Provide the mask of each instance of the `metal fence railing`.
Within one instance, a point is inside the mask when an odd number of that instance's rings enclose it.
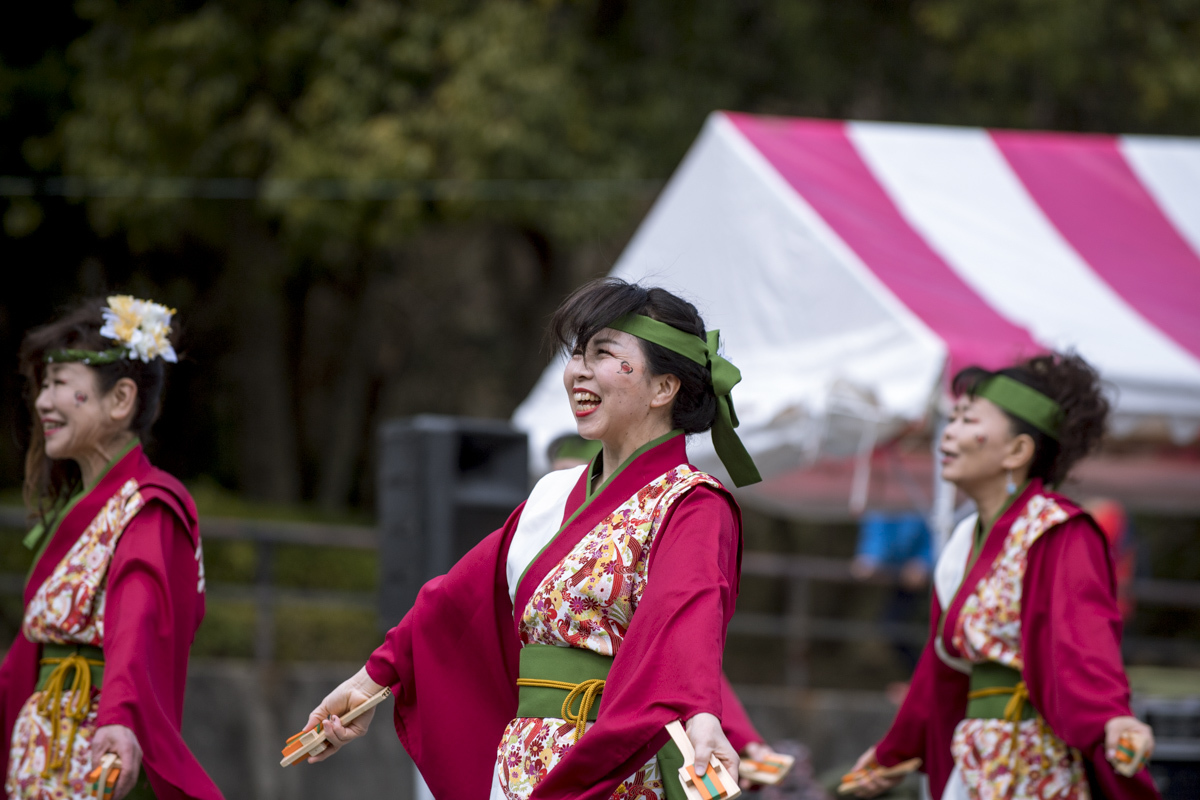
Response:
[[[784,613],[737,612],[729,628],[732,634],[783,639],[786,653],[785,683],[798,688],[807,685],[806,654],[812,643],[874,640],[900,644],[921,645],[928,635],[927,626],[920,623],[818,616],[813,613],[813,600],[819,584],[864,584],[886,586],[897,584],[897,575],[883,570],[864,580],[852,575],[848,559],[749,551],[742,554],[742,578],[760,578],[784,581]],[[377,609],[377,592],[297,589],[275,585],[275,554],[279,546],[333,547],[367,551],[379,550],[379,533],[374,527],[211,517],[201,522],[201,534],[207,541],[245,541],[255,545],[254,582],[246,584],[209,583],[208,590],[212,600],[252,602],[255,608],[254,659],[267,664],[275,658],[275,609],[281,604],[299,603]],[[1200,610],[1200,581],[1144,579],[1135,582],[1131,592],[1140,605]],[[1200,641],[1162,637],[1126,636],[1125,653],[1152,660],[1200,659]],[[25,575],[0,572],[0,595],[19,595],[23,590]],[[23,509],[0,506],[0,527],[22,529],[26,523]]]
[[[816,584],[862,584],[894,587],[898,582],[897,572],[881,570],[864,580],[851,574],[850,560],[804,555],[794,555],[765,552],[744,552],[742,562],[742,578],[753,577],[779,579],[785,582],[785,611],[783,615],[737,612],[730,625],[730,633],[781,638],[786,642],[785,680],[788,686],[801,687],[807,684],[807,650],[813,642],[854,642],[874,639],[896,644],[923,645],[928,636],[928,626],[920,623],[816,616],[811,612]],[[1131,593],[1139,606],[1164,607],[1193,610],[1200,609],[1200,581],[1140,579],[1133,582]],[[1167,662],[1200,660],[1200,640],[1132,635],[1127,634],[1122,641],[1126,658],[1134,656],[1141,660]]]
[[[207,593],[211,600],[233,602],[251,602],[254,606],[254,659],[261,663],[271,663],[275,657],[275,609],[282,604],[305,604],[377,609],[377,597],[375,591],[346,591],[303,589],[279,586],[275,582],[276,549],[281,546],[331,547],[373,551],[378,550],[378,532],[374,527],[293,522],[240,518],[205,517],[200,524],[203,541],[239,541],[252,543],[255,551],[254,582],[246,584],[208,582]],[[0,528],[24,529],[27,524],[25,512],[20,508],[0,507]],[[0,595],[19,595],[24,591],[25,575],[0,572]]]

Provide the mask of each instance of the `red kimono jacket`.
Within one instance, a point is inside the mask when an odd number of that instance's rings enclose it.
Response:
[[[751,743],[765,743],[764,739],[754,726],[740,700],[733,690],[727,679],[723,675],[722,686],[722,714],[721,719],[723,731],[733,747],[740,753],[744,751],[747,745]]]
[[[152,466],[138,445],[115,463],[96,485],[68,511],[32,570],[24,592],[26,605],[107,501],[130,479],[136,479],[146,504],[128,524],[117,545],[108,569],[104,640],[105,669],[96,726],[121,724],[133,730],[143,751],[143,767],[158,800],[219,800],[221,793],[190,752],[180,733],[189,650],[204,613],[203,575],[196,507],[187,491],[174,477]],[[9,745],[17,716],[36,686],[41,646],[19,635],[0,666],[0,712],[4,739],[0,763],[6,773]]]
[[[983,542],[982,552],[961,584],[974,587],[987,575],[1002,549],[1005,536],[1034,494],[1053,498],[1069,517],[1043,534],[1029,550],[1022,586],[1021,633],[1025,680],[1032,705],[1066,744],[1079,750],[1090,764],[1100,789],[1109,800],[1149,800],[1159,796],[1146,769],[1129,779],[1117,774],[1104,756],[1104,724],[1113,717],[1131,715],[1129,688],[1120,653],[1122,623],[1118,608],[1114,569],[1106,538],[1087,514],[1066,497],[1045,490],[1040,480],[1033,480],[999,518]],[[886,767],[917,756],[923,759],[933,798],[940,798],[954,766],[950,745],[957,725],[965,716],[970,677],[946,664],[935,651],[934,638],[940,636],[942,648],[953,658],[962,658],[951,638],[968,592],[958,591],[947,609],[942,609],[935,591],[932,603],[930,640],[920,658],[907,695],[892,726],[875,751],[878,761]]]
[[[654,479],[687,460],[683,436],[676,436],[641,454],[611,481],[530,565],[517,587],[515,603],[508,598],[506,558],[523,506],[517,509],[502,528],[487,537],[446,574],[425,584],[412,608],[367,662],[367,672],[376,683],[391,686],[395,695],[395,724],[398,735],[437,798],[488,798],[500,738],[516,713],[519,641],[514,608],[522,609],[541,580],[605,517]],[[703,712],[722,716],[722,656],[727,624],[733,612],[740,567],[740,512],[729,493],[700,485],[671,506],[651,547],[647,587],[609,672],[597,721],[535,788],[532,797],[544,799],[606,800],[618,785],[651,758],[667,742],[666,723]],[[586,500],[586,470],[567,499],[565,522]]]

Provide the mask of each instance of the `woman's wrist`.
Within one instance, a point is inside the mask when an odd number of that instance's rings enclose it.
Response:
[[[378,683],[371,677],[365,665],[350,679],[354,686],[364,692],[369,696],[373,696],[387,687]]]

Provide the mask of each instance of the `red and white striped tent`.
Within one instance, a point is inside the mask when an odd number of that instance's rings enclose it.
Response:
[[[854,471],[849,464],[906,431],[931,429],[952,372],[971,363],[995,368],[1041,350],[1074,348],[1098,368],[1111,387],[1117,440],[1158,443],[1127,457],[1101,458],[1089,489],[1120,495],[1137,507],[1200,510],[1200,456],[1195,445],[1200,424],[1200,139],[1000,131],[917,125],[772,118],[716,112],[611,272],[618,277],[668,287],[695,301],[710,326],[721,328],[726,353],[745,377],[734,394],[744,440],[769,479],[745,497],[785,510],[845,509]],[[574,428],[561,388],[561,364],[552,364],[513,419],[530,434],[535,465],[544,466],[544,449],[554,437]],[[867,497],[860,468],[859,498],[873,505],[905,505],[914,492],[875,487]],[[906,485],[924,483],[931,459],[909,456]],[[692,446],[697,461],[712,464],[706,441]]]

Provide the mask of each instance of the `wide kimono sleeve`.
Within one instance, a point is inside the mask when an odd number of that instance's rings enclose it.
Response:
[[[180,732],[189,650],[204,610],[203,582],[198,547],[180,518],[163,502],[151,501],[131,521],[121,537],[110,564],[104,622],[105,669],[96,726],[122,725],[133,730],[143,751],[143,767],[159,800],[190,798],[217,800],[221,794],[186,746]]]
[[[733,689],[726,676],[722,673],[722,715],[721,719],[723,731],[733,747],[739,752],[743,752],[749,743],[765,743],[764,737],[757,731],[743,705]]]
[[[12,732],[21,709],[35,688],[38,670],[38,646],[26,638],[22,630],[18,630],[12,644],[0,666],[0,735],[3,739],[0,755],[0,771],[6,775]]]
[[[929,776],[934,797],[939,797],[946,781],[953,769],[953,759],[950,746],[954,728],[964,716],[969,677],[946,664],[938,656],[933,643],[939,632],[939,624],[942,612],[935,592],[932,601],[930,638],[921,654],[905,698],[889,731],[876,746],[876,760],[884,766],[892,766],[912,758],[922,758],[922,768]]]
[[[919,659],[903,702],[886,735],[876,746],[876,758],[883,766],[890,766],[915,757],[925,758],[927,732],[932,708],[931,701],[936,692],[932,661],[938,659],[932,647],[927,644]]]
[[[703,711],[722,717],[722,659],[727,625],[734,609],[740,564],[740,519],[731,499],[724,493],[701,485],[677,501],[660,527],[651,550],[647,585],[616,655],[605,686],[597,721],[536,787],[530,797],[540,800],[606,800],[621,782],[642,767],[668,741],[665,725],[674,719],[687,720]]]
[[[524,505],[512,513],[506,525],[473,548],[446,574],[424,584],[412,608],[369,658],[365,669],[374,682],[391,687],[394,694],[394,723],[398,735],[435,797],[487,798],[498,744],[508,722],[516,715],[519,648],[512,622],[512,605],[508,596],[505,563],[507,549]]]
[[[1129,704],[1130,690],[1123,666],[1120,647],[1122,624],[1117,602],[1114,570],[1104,536],[1087,517],[1080,514],[1047,533],[1031,548],[1023,588],[1022,619],[1026,682],[1030,689],[1031,701],[1053,731],[1070,746],[1081,751],[1091,763],[1095,776],[1106,796],[1115,800],[1159,797],[1146,770],[1129,779],[1115,773],[1104,754],[1105,722],[1114,717],[1132,715]]]

